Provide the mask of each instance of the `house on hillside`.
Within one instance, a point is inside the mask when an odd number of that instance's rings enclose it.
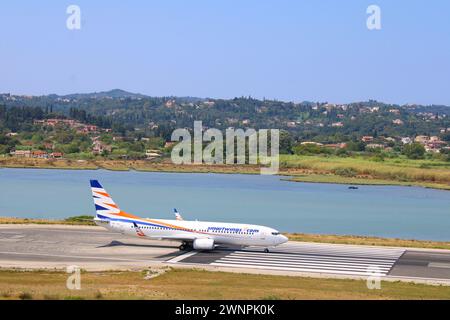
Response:
[[[310,145],[323,146],[323,144],[321,143],[310,141],[307,141],[299,143],[302,145]]]
[[[337,143],[335,144],[325,144],[324,147],[335,149],[343,149],[347,147],[347,143]]]
[[[400,119],[396,119],[392,121],[393,124],[398,125],[402,125],[405,123]]]
[[[408,144],[412,143],[412,139],[409,137],[403,137],[402,136],[401,141],[403,144]]]
[[[170,148],[174,146],[174,145],[178,143],[179,142],[173,141],[169,141],[165,143],[164,148]]]
[[[47,159],[49,155],[48,154],[47,152],[40,150],[34,150],[36,151],[32,151],[32,158]]]
[[[97,140],[93,142],[93,145],[92,150],[93,154],[101,154],[104,152],[111,152],[112,148],[111,146],[104,143],[99,140]]]
[[[54,152],[50,153],[50,158],[57,159],[63,158],[63,155],[65,155],[61,152]]]
[[[145,152],[146,158],[148,160],[150,160],[161,157],[161,151],[160,151],[156,149],[152,149],[150,150],[146,150],[146,154]]]
[[[420,136],[416,136],[414,140],[416,142],[424,145],[425,144],[430,140],[430,137],[428,136],[422,135],[418,135]]]
[[[371,144],[367,144],[365,148],[366,150],[375,149],[383,149],[386,147],[382,144],[372,143]]]
[[[292,128],[296,127],[296,122],[294,121],[289,121],[286,123],[287,127]]]
[[[45,149],[50,150],[52,150],[54,148],[54,144],[50,142],[45,142],[43,145]]]
[[[31,156],[31,151],[29,150],[14,150],[16,151],[12,151],[9,153],[13,156],[21,158],[30,158]]]

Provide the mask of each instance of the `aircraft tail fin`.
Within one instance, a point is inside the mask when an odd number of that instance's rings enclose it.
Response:
[[[94,201],[97,216],[104,214],[119,214],[121,211],[112,199],[110,195],[106,191],[97,180],[90,180],[91,189]]]

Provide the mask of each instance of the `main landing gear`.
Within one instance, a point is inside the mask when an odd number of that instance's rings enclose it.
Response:
[[[185,242],[183,242],[179,247],[179,249],[180,251],[184,251],[190,248],[190,247],[189,243]]]
[[[264,251],[265,253],[269,253],[269,249],[267,248],[265,248]]]

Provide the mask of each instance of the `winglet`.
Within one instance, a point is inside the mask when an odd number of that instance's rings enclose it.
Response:
[[[177,210],[176,208],[173,209],[176,219],[177,220],[182,221],[184,220],[180,214]]]
[[[145,233],[140,229],[136,222],[133,222],[133,225],[135,229],[137,235],[141,237],[145,237]]]

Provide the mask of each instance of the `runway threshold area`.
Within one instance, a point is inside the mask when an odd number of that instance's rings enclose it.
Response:
[[[382,277],[409,280],[429,280],[447,284],[450,284],[450,251],[442,250],[429,250],[348,245],[289,242],[271,250],[270,253],[264,253],[261,248],[249,247],[242,249],[234,249],[220,248],[213,252],[201,252],[183,256],[179,256],[176,263],[232,268],[285,272],[291,274],[296,272],[312,274],[352,276],[371,276],[378,275]]]
[[[233,267],[259,269],[268,270],[328,273],[348,275],[358,275],[362,276],[376,273],[383,276],[387,275],[391,270],[400,257],[405,251],[404,249],[355,246],[288,242],[285,244],[275,248],[268,253],[263,252],[262,248],[254,247],[250,247],[240,250],[219,249],[212,253],[206,252],[202,252],[189,256],[176,262],[180,263],[205,264],[220,267]]]

